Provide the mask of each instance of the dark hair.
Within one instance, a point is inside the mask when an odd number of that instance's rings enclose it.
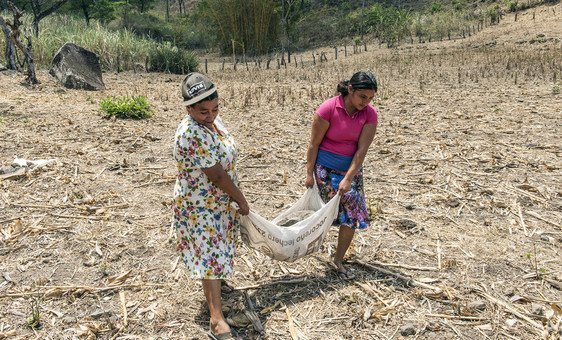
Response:
[[[208,96],[202,99],[197,102],[190,105],[187,105],[191,107],[192,107],[202,102],[207,101],[213,100],[219,97],[218,92],[219,91],[216,91],[214,92]]]
[[[361,71],[354,73],[350,80],[345,80],[340,82],[337,86],[337,91],[345,96],[349,93],[348,86],[351,85],[353,89],[369,89],[377,91],[377,82],[375,76],[371,72],[367,71]]]

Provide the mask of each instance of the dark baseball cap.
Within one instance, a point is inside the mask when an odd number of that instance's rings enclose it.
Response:
[[[216,86],[205,75],[195,72],[187,74],[181,85],[182,95],[184,99],[184,104],[188,106],[192,105],[206,98],[215,92],[216,92]]]

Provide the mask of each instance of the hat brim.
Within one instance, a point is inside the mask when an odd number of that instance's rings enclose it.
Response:
[[[212,88],[204,92],[203,92],[196,96],[190,99],[183,102],[183,103],[185,106],[189,106],[194,104],[209,96],[215,92],[216,92],[216,87],[213,86]]]

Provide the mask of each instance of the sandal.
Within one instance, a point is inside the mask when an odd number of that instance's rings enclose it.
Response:
[[[347,269],[341,265],[341,267],[338,267],[335,263],[331,262],[330,264],[334,269],[338,277],[343,280],[351,280],[355,278],[355,274],[352,273],[351,270]]]
[[[340,279],[345,280],[351,280],[355,278],[355,275],[349,270],[345,269],[341,270],[342,269],[338,270],[337,269],[337,274]]]

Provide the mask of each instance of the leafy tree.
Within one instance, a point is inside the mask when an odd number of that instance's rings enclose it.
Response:
[[[39,33],[39,24],[41,20],[59,10],[69,0],[4,0],[0,0],[0,9],[2,9],[4,3],[12,2],[17,8],[21,9],[25,13],[31,12],[33,18],[32,24],[34,35],[37,37]]]
[[[298,20],[304,6],[304,1],[300,0],[280,0],[281,4],[281,21],[282,33],[283,35],[281,41],[282,45],[282,49],[288,51],[288,62],[291,62],[290,57],[290,48],[293,36],[292,36],[291,32],[293,32],[293,23]]]
[[[93,4],[90,9],[91,11],[91,18],[99,20],[104,23],[110,22],[116,18],[116,13],[118,9],[126,3],[122,1],[100,0],[95,0]]]
[[[30,6],[32,10],[33,17],[33,21],[32,23],[34,35],[37,37],[39,34],[39,24],[41,20],[55,12],[67,2],[67,0],[30,0]]]
[[[135,7],[137,9],[142,13],[146,12],[147,10],[151,9],[152,5],[154,4],[155,0],[129,0],[128,3]]]
[[[91,13],[91,9],[94,4],[95,0],[70,0],[68,4],[69,10],[69,12],[74,13],[77,11],[81,12],[86,22],[87,26],[89,26],[90,20],[92,17]]]
[[[381,42],[386,42],[387,46],[391,47],[395,45],[403,38],[407,35],[410,29],[412,20],[409,12],[405,10],[399,9],[392,7],[384,7],[379,4],[375,4],[368,9],[365,14],[367,24],[376,37]]]

